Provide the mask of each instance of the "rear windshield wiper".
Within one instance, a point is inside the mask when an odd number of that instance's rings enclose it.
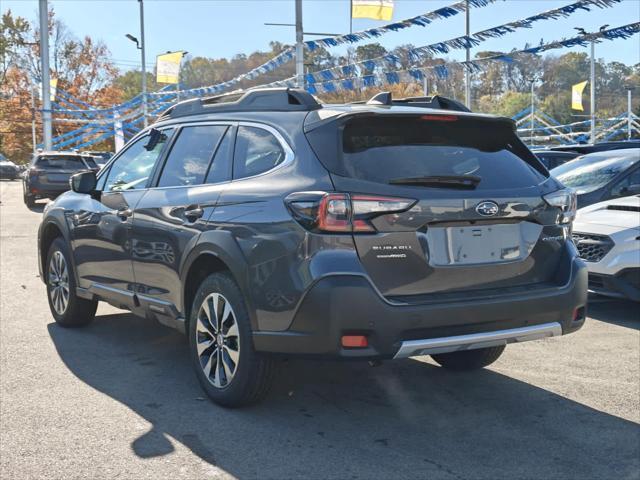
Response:
[[[429,187],[444,188],[471,189],[475,189],[481,180],[481,177],[473,175],[452,175],[450,176],[442,175],[440,176],[428,176],[391,179],[388,183],[394,185],[425,186]]]

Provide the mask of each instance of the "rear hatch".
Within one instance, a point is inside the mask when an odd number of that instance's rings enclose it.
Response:
[[[68,186],[69,178],[74,174],[80,171],[90,169],[98,170],[92,159],[88,164],[84,158],[78,155],[53,155],[51,156],[42,156],[38,158],[34,166],[37,173],[38,181],[44,184],[50,184],[57,187]]]
[[[506,119],[449,113],[395,114],[387,112],[344,116],[316,125],[306,135],[320,160],[330,172],[336,192],[348,192],[353,200],[367,195],[409,200],[410,208],[370,218],[371,232],[353,233],[354,243],[365,270],[383,295],[404,300],[434,298],[474,291],[489,294],[497,289],[523,289],[532,286],[548,286],[554,282],[567,232],[558,223],[558,208],[546,203],[542,196],[562,188],[518,138],[512,122]]]

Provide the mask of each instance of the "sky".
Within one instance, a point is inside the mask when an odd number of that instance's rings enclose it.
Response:
[[[265,22],[292,23],[295,17],[293,0],[144,0],[146,50],[148,69],[154,64],[156,55],[167,51],[186,50],[191,56],[228,57],[241,53],[248,54],[256,50],[268,50],[272,40],[293,44],[295,40],[294,27],[266,26]],[[118,67],[123,70],[140,67],[140,54],[131,41],[124,37],[128,32],[139,38],[139,5],[137,0],[48,0],[56,13],[77,37],[89,35],[106,43]],[[539,21],[530,29],[521,29],[504,37],[483,42],[476,50],[501,50],[522,49],[525,45],[575,36],[574,27],[582,27],[589,31],[597,30],[602,24],[609,24],[610,28],[640,21],[640,0],[625,0],[609,9],[594,8],[591,12],[579,11],[567,19]],[[572,3],[576,0],[502,0],[486,7],[471,9],[471,33]],[[418,47],[464,35],[464,13],[448,19],[437,20],[425,27],[414,27],[380,37],[375,40],[388,48],[410,43]],[[306,32],[345,33],[349,31],[349,0],[303,0],[303,25]],[[596,56],[607,61],[618,61],[631,65],[640,63],[640,34],[629,39],[602,43],[596,46]],[[393,20],[397,21],[431,11],[452,4],[457,0],[396,0]],[[36,21],[38,4],[37,0],[0,0],[0,9],[3,13],[9,9],[16,15]],[[354,18],[352,28],[356,31],[382,25],[386,22]],[[464,50],[448,54],[451,59],[463,59]],[[319,38],[306,35],[305,40]],[[574,51],[588,51],[579,47]],[[555,50],[561,54],[569,50]],[[344,49],[336,48],[341,54]]]

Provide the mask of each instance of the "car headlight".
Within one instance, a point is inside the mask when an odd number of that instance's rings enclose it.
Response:
[[[547,204],[560,209],[560,213],[557,218],[557,224],[570,224],[575,219],[577,208],[577,200],[576,193],[570,189],[563,189],[543,196],[543,198]]]

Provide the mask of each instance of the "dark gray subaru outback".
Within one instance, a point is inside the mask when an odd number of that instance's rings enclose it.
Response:
[[[575,196],[555,180],[518,138],[510,119],[470,113],[454,102],[440,97],[395,100],[383,92],[364,104],[322,105],[303,90],[265,89],[179,103],[130,141],[100,172],[82,172],[71,178],[72,189],[47,206],[39,232],[40,267],[53,317],[62,326],[86,326],[93,318],[100,300],[186,332],[196,375],[207,394],[221,405],[236,406],[258,401],[267,393],[275,368],[276,354],[336,357],[348,359],[387,359],[429,354],[443,367],[461,370],[481,368],[497,360],[507,344],[570,333],[581,327],[585,319],[587,273],[569,236],[575,211]]]

